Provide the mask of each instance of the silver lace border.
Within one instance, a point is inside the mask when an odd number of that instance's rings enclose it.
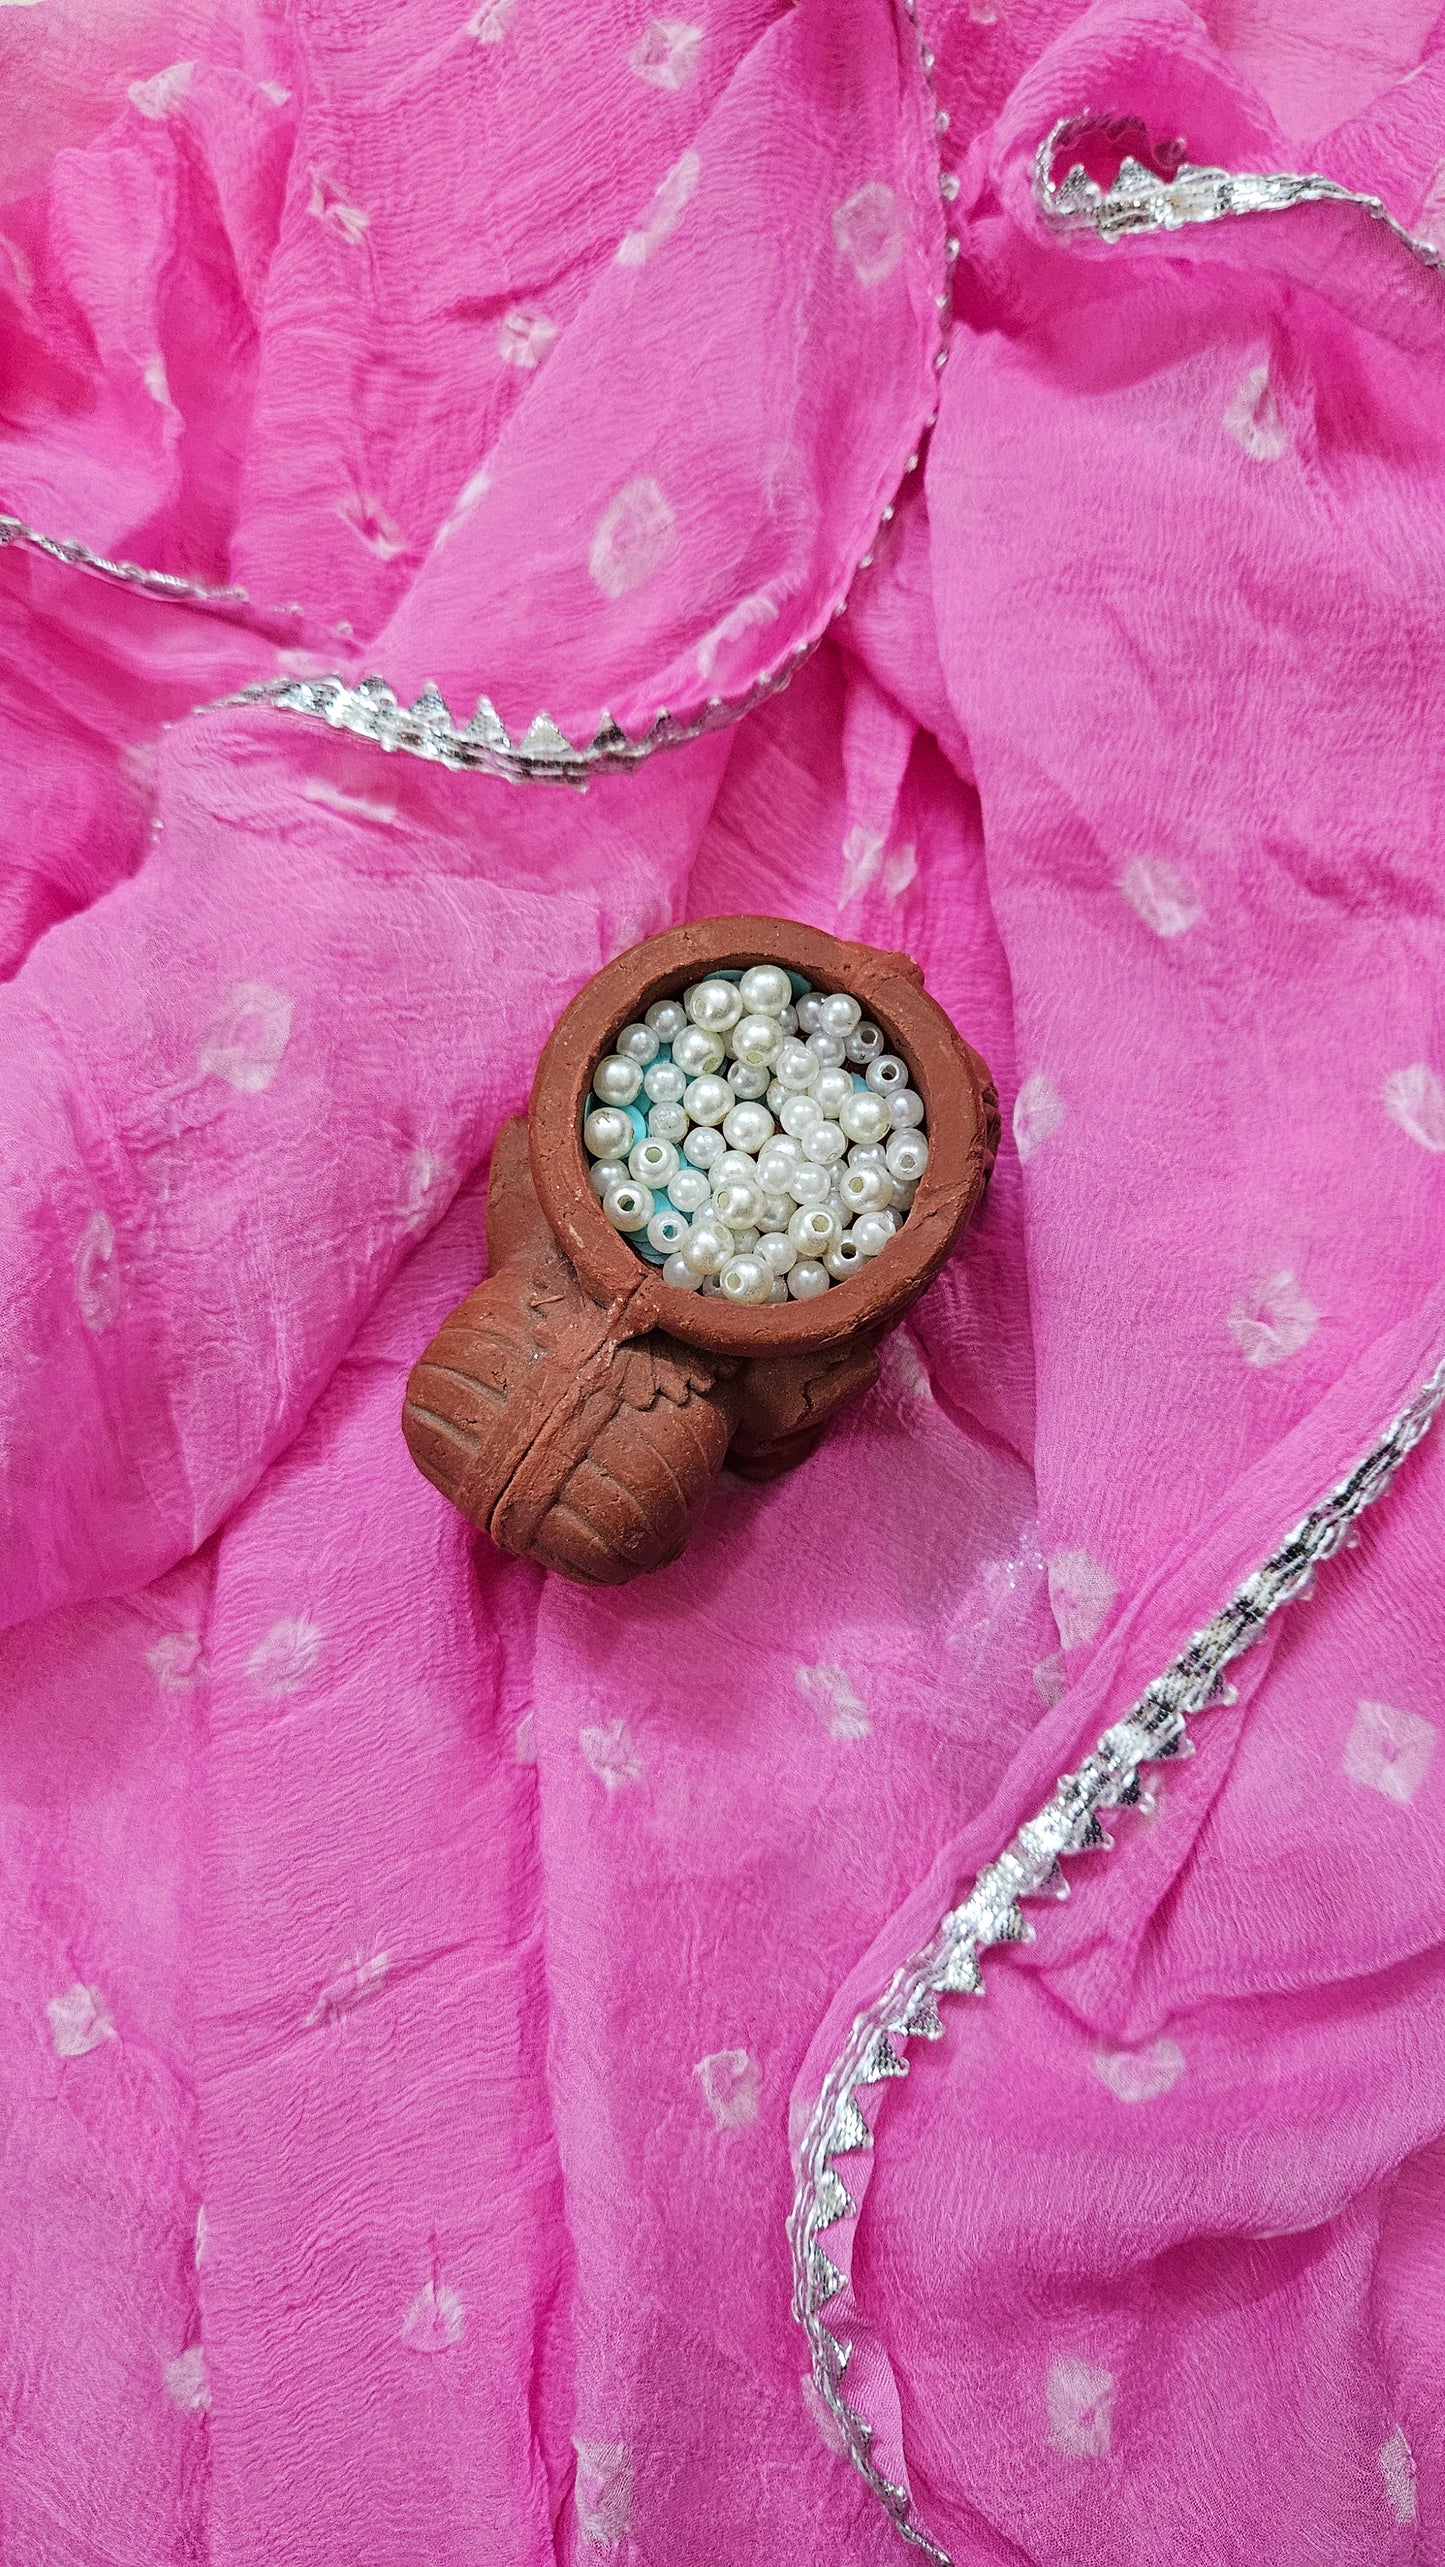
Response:
[[[855,2018],[843,2051],[827,2072],[799,2152],[797,2188],[787,2227],[794,2275],[794,2313],[808,2337],[814,2382],[839,2428],[846,2453],[904,2538],[940,2567],[952,2567],[948,2555],[911,2517],[912,2493],[883,2476],[869,2454],[874,2430],[842,2394],[852,2344],[832,2331],[824,2314],[848,2278],[821,2240],[857,2210],[838,2161],[874,2146],[874,2133],[860,2106],[860,2091],[908,2074],[907,2042],[942,2036],[939,1996],[983,1995],[982,1950],[1035,1939],[1020,1902],[1069,1894],[1060,1863],[1113,1845],[1100,1813],[1152,1806],[1142,1768],[1195,1752],[1186,1723],[1208,1705],[1238,1698],[1224,1670],[1255,1642],[1280,1607],[1311,1592],[1318,1567],[1351,1541],[1357,1518],[1383,1494],[1445,1400],[1443,1361],[1357,1466],[1316,1505],[1072,1772],[1060,1777],[1052,1796],[976,1879],[964,1902],[945,1914],[932,1938],[897,1970],[882,1995]]]
[[[66,566],[82,568],[143,593],[179,603],[232,606],[250,603],[244,587],[211,588],[182,576],[148,568],[125,560],[113,560],[94,551],[79,541],[52,537],[12,516],[0,514],[0,548],[15,544],[37,551]]]
[[[1034,162],[1034,195],[1044,217],[1061,232],[1087,230],[1110,244],[1136,235],[1174,231],[1227,218],[1287,211],[1306,203],[1330,203],[1353,206],[1380,223],[1426,265],[1439,271],[1445,264],[1443,253],[1401,225],[1378,196],[1350,189],[1318,173],[1235,173],[1182,161],[1168,180],[1127,155],[1106,192],[1076,163],[1056,185],[1052,173],[1058,154],[1087,131],[1107,131],[1118,121],[1093,114],[1061,119],[1040,144]]]

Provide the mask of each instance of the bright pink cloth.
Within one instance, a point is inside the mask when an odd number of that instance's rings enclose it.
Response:
[[[789,2150],[851,2022],[974,1875],[1445,1357],[1445,932],[1440,887],[1445,282],[1356,206],[1313,206],[1111,245],[1050,230],[1032,192],[1036,147],[1061,118],[1120,114],[1230,170],[1319,169],[1445,241],[1445,66],[1415,8],[1359,32],[1165,0],[964,0],[927,12],[933,91],[908,17],[877,0],[714,0],[694,23],[604,1],[135,7],[91,42],[84,0],[2,10],[0,511],[49,536],[246,598],[210,605],[141,594],[16,542],[0,550],[0,952],[0,1885],[9,1956],[0,2047],[0,2548],[7,2567],[522,2567],[611,2555],[629,2567],[861,2567],[902,2554],[877,2501],[840,2461],[788,2307]],[[1438,2343],[1445,2291],[1441,1451],[1428,1440],[1313,1597],[1273,1625],[1148,1816],[1131,1816],[886,2094],[849,2265],[850,2391],[922,2525],[956,2560],[1070,2567],[1445,2559]],[[612,952],[674,919],[734,908],[783,911],[908,951],[1000,1082],[1007,1134],[985,1215],[885,1357],[882,1384],[801,1472],[766,1490],[727,1480],[680,1564],[618,1595],[581,1595],[478,1546],[411,1467],[398,1428],[406,1368],[480,1270],[487,1155],[565,998]],[[516,732],[543,708],[574,738],[739,701],[825,637],[760,710],[579,795],[449,772],[232,694],[298,672],[439,686],[459,725],[484,691]],[[949,228],[959,242],[949,365],[939,374]]]

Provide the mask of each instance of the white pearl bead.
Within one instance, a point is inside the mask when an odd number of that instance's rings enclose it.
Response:
[[[624,1161],[614,1158],[595,1160],[589,1172],[591,1186],[601,1200],[615,1185],[624,1181],[630,1173]]]
[[[765,1194],[761,1226],[764,1232],[784,1232],[796,1206],[796,1200],[786,1190],[775,1194]]]
[[[785,1277],[797,1261],[798,1250],[785,1230],[767,1230],[760,1236],[757,1252],[775,1277]]]
[[[661,1140],[680,1145],[691,1127],[684,1107],[679,1104],[654,1104],[648,1110],[648,1132]]]
[[[893,1182],[885,1167],[857,1167],[850,1165],[844,1170],[839,1183],[839,1196],[848,1218],[882,1211],[892,1198]]]
[[[745,1100],[760,1101],[766,1098],[771,1083],[768,1070],[764,1067],[754,1067],[739,1059],[734,1059],[729,1064],[725,1074],[736,1095]]]
[[[891,1129],[889,1105],[885,1099],[866,1088],[851,1091],[839,1109],[838,1122],[850,1142],[863,1145],[881,1144]]]
[[[735,1104],[725,1118],[723,1125],[724,1136],[730,1147],[747,1153],[756,1154],[774,1134],[776,1128],[773,1118],[764,1105],[745,1101]]]
[[[780,1277],[774,1279],[768,1298],[770,1304],[786,1304],[789,1298],[788,1286],[785,1280]]]
[[[796,1008],[799,1030],[805,1036],[821,1027],[824,997],[816,992],[810,992],[797,999]]]
[[[757,1182],[757,1168],[755,1159],[747,1153],[725,1148],[723,1152],[710,1166],[708,1173],[714,1191],[724,1183],[735,1180]]]
[[[644,1071],[643,1090],[650,1101],[661,1104],[679,1104],[682,1100],[687,1082],[685,1071],[674,1061],[656,1061]]]
[[[801,1205],[789,1224],[789,1238],[802,1257],[817,1257],[825,1254],[840,1234],[840,1226],[836,1214],[825,1204]]]
[[[629,1155],[628,1170],[635,1181],[655,1191],[660,1191],[668,1187],[680,1164],[678,1151],[669,1141],[650,1135],[645,1141],[637,1143]]]
[[[843,1105],[854,1093],[851,1074],[844,1069],[827,1068],[821,1072],[812,1092],[824,1117],[837,1120]]]
[[[610,1159],[617,1158],[631,1148],[636,1135],[630,1116],[619,1107],[601,1107],[590,1113],[584,1121],[583,1130],[584,1143],[592,1157]]]
[[[829,1251],[824,1261],[831,1276],[838,1281],[844,1280],[861,1269],[865,1262],[864,1252],[849,1230],[840,1237]]]
[[[886,1146],[885,1155],[889,1171],[898,1183],[917,1184],[928,1163],[929,1147],[923,1133],[911,1130],[895,1132]]]
[[[876,1093],[888,1097],[909,1085],[909,1075],[906,1064],[898,1056],[884,1052],[872,1061],[865,1072],[866,1084]]]
[[[726,1056],[722,1037],[699,1026],[689,1024],[674,1038],[672,1048],[674,1061],[682,1068],[687,1078],[714,1074],[721,1068]]]
[[[781,1012],[778,1020],[785,1034],[796,1035],[798,1031],[798,1019],[796,1006],[789,1004]]]
[[[845,1058],[856,1067],[863,1069],[886,1048],[886,1039],[881,1028],[869,1020],[863,1019],[846,1039]]]
[[[776,1061],[786,1039],[776,1019],[768,1015],[752,1014],[742,1018],[732,1030],[729,1039],[730,1048],[737,1059],[754,1067],[769,1067]]]
[[[646,1011],[645,1022],[650,1029],[656,1033],[661,1043],[672,1043],[687,1025],[686,1010],[678,999],[668,998],[657,1002]]]
[[[758,1154],[758,1176],[766,1191],[780,1191],[785,1187],[788,1173],[802,1161],[801,1146],[795,1138],[786,1134],[775,1133]]]
[[[813,1161],[803,1159],[789,1174],[786,1189],[793,1203],[803,1205],[827,1202],[831,1189],[828,1171]]]
[[[784,1133],[800,1140],[813,1125],[823,1119],[815,1098],[809,1094],[791,1094],[785,1098],[778,1117]]]
[[[703,1126],[689,1130],[682,1146],[684,1159],[690,1164],[702,1169],[708,1169],[724,1154],[726,1147],[721,1131],[714,1127]]]
[[[748,1306],[758,1305],[770,1299],[773,1279],[772,1274],[761,1258],[748,1252],[731,1258],[722,1271],[720,1278],[724,1297],[733,1303]]]
[[[861,1021],[862,1011],[857,999],[846,993],[838,993],[825,998],[821,1018],[821,1028],[846,1040],[853,1032]]]
[[[744,972],[738,985],[741,1000],[746,1011],[776,1017],[791,1002],[792,987],[788,972],[777,965],[758,964]]]
[[[652,1246],[666,1255],[679,1252],[689,1233],[689,1224],[685,1216],[670,1205],[664,1204],[655,1211],[647,1226],[647,1239]]]
[[[880,1168],[886,1168],[884,1146],[880,1144],[855,1144],[849,1149],[848,1160],[850,1166],[874,1166]]]
[[[739,1254],[752,1252],[758,1247],[760,1232],[755,1228],[750,1226],[732,1232],[734,1252]]]
[[[733,1231],[756,1227],[761,1219],[764,1199],[761,1188],[754,1181],[734,1179],[715,1189],[713,1197],[714,1216]]]
[[[913,1206],[917,1190],[915,1184],[899,1184],[895,1182],[892,1204],[890,1208],[897,1218],[900,1224],[906,1219]]]
[[[910,1088],[894,1093],[889,1100],[889,1113],[893,1129],[914,1128],[921,1127],[925,1119],[924,1103],[918,1092]]]
[[[626,1234],[645,1229],[655,1210],[653,1195],[647,1187],[629,1178],[611,1188],[602,1203],[603,1214],[613,1227]]]
[[[864,1257],[870,1258],[880,1253],[897,1231],[898,1224],[891,1210],[871,1209],[860,1214],[853,1224],[849,1235],[855,1239]]]
[[[821,1065],[805,1044],[788,1037],[783,1043],[774,1065],[777,1082],[788,1093],[802,1093],[815,1087]]]
[[[811,1258],[800,1258],[790,1271],[787,1278],[787,1287],[791,1297],[801,1300],[816,1297],[830,1288],[831,1281],[825,1265]]]
[[[600,1061],[593,1072],[592,1087],[600,1103],[607,1106],[622,1107],[629,1105],[639,1093],[642,1083],[642,1069],[638,1063],[613,1053]]]
[[[803,1138],[804,1157],[823,1167],[829,1167],[843,1160],[847,1149],[847,1140],[839,1124],[826,1120],[820,1116],[817,1122],[809,1127]]]
[[[743,1012],[743,1003],[734,983],[719,979],[707,979],[694,986],[684,997],[689,1017],[693,1023],[719,1034],[725,1033],[737,1023]]]
[[[687,1265],[685,1258],[681,1253],[674,1253],[666,1258],[661,1270],[663,1280],[673,1288],[696,1291],[702,1282],[701,1276]]]
[[[844,1043],[842,1038],[821,1028],[806,1037],[806,1047],[822,1067],[842,1067],[844,1060]]]
[[[690,1082],[685,1092],[684,1105],[693,1123],[704,1126],[719,1126],[736,1104],[734,1093],[723,1078],[712,1075],[705,1075]]]
[[[775,1076],[770,1081],[766,1090],[764,1100],[772,1112],[777,1116],[789,1092],[785,1090]]]
[[[719,1221],[700,1215],[693,1223],[681,1251],[691,1271],[702,1277],[719,1274],[736,1250],[732,1233]]]
[[[700,1288],[701,1297],[721,1297],[721,1287],[717,1275],[703,1277]]]
[[[631,1059],[644,1067],[654,1061],[661,1047],[660,1038],[654,1030],[642,1022],[633,1022],[625,1026],[615,1038],[613,1048],[617,1055]]]
[[[670,1182],[668,1189],[669,1197],[678,1210],[690,1217],[711,1201],[711,1188],[707,1174],[701,1169],[683,1164]]]

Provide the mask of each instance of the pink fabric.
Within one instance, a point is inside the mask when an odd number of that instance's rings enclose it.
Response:
[[[1322,206],[1110,246],[1051,233],[1031,193],[1035,148],[1062,117],[1122,114],[1230,169],[1320,168],[1431,238],[1445,219],[1445,61],[1418,6],[1348,27],[1173,0],[961,0],[928,13],[934,92],[907,19],[878,0],[718,0],[694,23],[605,0],[129,6],[93,41],[81,0],[1,10],[0,513],[245,600],[177,604],[11,545],[0,551],[0,950],[0,1885],[9,1954],[0,2049],[0,2549],[8,2567],[538,2567],[547,2560],[867,2567],[901,2553],[877,2502],[839,2460],[788,2309],[789,2148],[850,2022],[968,1880],[1445,1357],[1439,566],[1445,533],[1441,278],[1357,209]],[[877,2460],[959,2564],[1445,2559],[1438,2356],[1445,2278],[1438,1442],[1427,1442],[1315,1594],[1276,1625],[1142,1816],[884,2094],[843,2310]],[[985,1215],[886,1356],[882,1384],[801,1472],[767,1490],[726,1479],[683,1561],[622,1594],[582,1595],[477,1546],[409,1464],[397,1423],[407,1365],[481,1269],[487,1155],[565,998],[611,953],[679,916],[783,911],[908,951],[999,1080],[1008,1132]],[[789,684],[740,722],[577,795],[452,774],[231,695],[259,678],[327,671],[590,732],[740,700],[824,636]],[[960,241],[950,361],[940,379],[946,224]]]

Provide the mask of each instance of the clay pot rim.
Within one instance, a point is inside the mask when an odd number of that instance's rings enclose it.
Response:
[[[555,1026],[539,1061],[529,1107],[529,1147],[534,1184],[546,1217],[589,1296],[616,1311],[620,1336],[658,1328],[681,1342],[743,1359],[811,1352],[895,1320],[933,1280],[976,1204],[987,1173],[986,1069],[923,986],[920,967],[908,956],[850,943],[795,920],[743,915],[694,922],[650,938],[619,955],[581,989]],[[675,1290],[611,1227],[591,1186],[581,1131],[582,1108],[595,1066],[615,1032],[655,1003],[719,968],[744,968],[757,961],[778,961],[819,985],[849,991],[882,1027],[925,1100],[930,1154],[909,1219],[887,1249],[860,1272],[811,1301],[746,1307]]]

